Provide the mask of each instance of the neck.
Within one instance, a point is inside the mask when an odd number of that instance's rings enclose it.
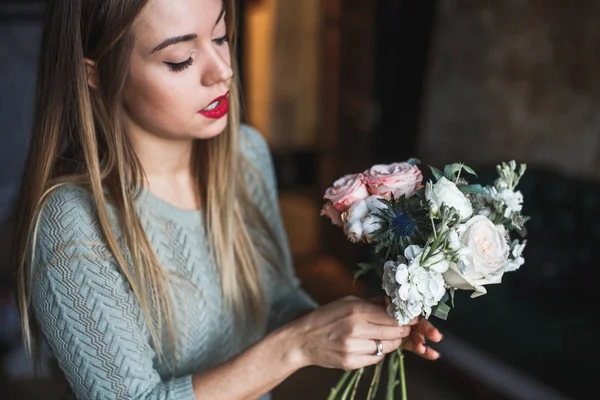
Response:
[[[186,140],[178,141],[159,138],[154,138],[150,139],[144,138],[144,140],[138,140],[137,143],[132,143],[135,152],[143,168],[148,180],[169,180],[178,177],[192,175],[192,157],[194,140]]]
[[[145,177],[144,186],[157,197],[177,207],[184,209],[198,209],[200,204],[197,194],[197,184],[192,165],[192,159],[194,143],[194,139],[184,140],[167,139],[156,135],[146,134],[137,134],[130,131],[129,135],[131,143],[144,171]]]

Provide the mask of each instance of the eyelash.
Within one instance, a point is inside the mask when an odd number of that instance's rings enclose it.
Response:
[[[165,62],[170,69],[174,72],[180,72],[188,68],[192,65],[193,65],[194,60],[191,56],[190,58],[183,62],[179,63],[175,63]],[[228,36],[224,36],[220,38],[219,38],[212,40],[219,46],[220,46],[228,42],[229,41]]]

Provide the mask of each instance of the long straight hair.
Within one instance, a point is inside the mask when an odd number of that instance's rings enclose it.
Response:
[[[169,290],[170,279],[161,267],[138,218],[134,205],[144,181],[143,169],[128,140],[121,119],[123,90],[128,78],[130,54],[133,42],[132,25],[148,0],[57,0],[49,2],[39,61],[34,123],[29,153],[23,177],[15,235],[19,311],[21,315],[24,342],[31,355],[37,356],[36,341],[38,334],[30,305],[33,253],[39,216],[50,193],[59,186],[69,184],[82,186],[92,194],[104,240],[136,298],[149,328],[151,339],[158,354],[164,355],[161,343],[165,328],[173,346],[176,337]],[[220,269],[225,308],[235,313],[237,321],[250,314],[262,325],[265,321],[265,299],[261,285],[260,265],[265,262],[275,268],[283,262],[283,251],[272,230],[250,197],[242,171],[248,171],[249,162],[238,151],[239,113],[237,67],[233,61],[234,81],[230,89],[231,105],[226,130],[215,138],[196,141],[193,153],[194,174],[203,185],[197,185],[213,258]],[[235,60],[236,21],[234,0],[226,0],[225,5],[232,60]],[[97,94],[89,91],[84,58],[94,60],[99,76],[100,87]],[[118,213],[126,249],[120,245],[109,219],[108,204],[112,204]],[[248,233],[255,228],[276,245],[264,247]],[[132,261],[126,262],[125,251],[129,252]]]

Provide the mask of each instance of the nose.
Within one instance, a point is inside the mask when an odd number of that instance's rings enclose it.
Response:
[[[206,63],[204,67],[201,80],[202,85],[208,87],[212,86],[216,84],[229,81],[233,75],[233,71],[231,67],[230,55],[228,49],[217,49],[213,48],[206,53]]]

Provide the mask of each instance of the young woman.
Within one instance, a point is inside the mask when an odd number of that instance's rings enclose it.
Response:
[[[26,345],[33,350],[37,331],[45,338],[78,399],[248,399],[262,396],[297,370],[308,365],[352,369],[376,363],[381,359],[376,353],[380,342],[385,354],[396,349],[412,328],[399,326],[380,306],[351,296],[317,309],[315,303],[301,290],[294,274],[278,209],[273,168],[266,143],[256,131],[239,123],[237,74],[229,43],[234,40],[233,3],[220,0],[51,0],[41,49],[34,131],[23,184],[18,225],[19,300]],[[437,342],[442,336],[429,323],[417,322],[404,346],[433,360],[438,354],[424,347],[424,336]]]

